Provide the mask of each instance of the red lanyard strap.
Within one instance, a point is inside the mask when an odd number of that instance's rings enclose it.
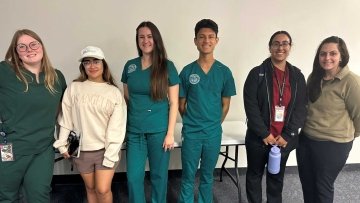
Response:
[[[279,81],[275,72],[275,70],[273,70],[273,73],[275,77],[278,87],[279,91],[279,105],[282,106],[282,103],[284,92],[286,80],[286,76],[287,72],[286,70],[287,70],[285,66],[284,76],[283,77],[283,81],[281,87],[280,86]]]

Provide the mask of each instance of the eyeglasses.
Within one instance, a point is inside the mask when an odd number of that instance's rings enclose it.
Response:
[[[41,46],[40,42],[36,41],[32,41],[34,42],[30,42],[28,46],[22,43],[18,44],[16,47],[17,51],[20,52],[26,52],[28,49],[29,47],[31,50],[35,50],[39,49],[40,45]]]
[[[272,43],[271,46],[273,48],[277,49],[281,47],[282,46],[284,48],[288,48],[290,46],[290,42],[286,41],[281,42],[281,43],[277,41],[276,41]]]
[[[95,60],[87,60],[82,62],[83,66],[86,67],[90,67],[93,63],[93,65],[97,65],[103,62],[101,61],[103,60],[97,59]]]
[[[330,52],[320,52],[319,55],[321,57],[327,57],[329,54],[330,57],[334,57],[338,55],[340,53],[336,51],[332,51]]]

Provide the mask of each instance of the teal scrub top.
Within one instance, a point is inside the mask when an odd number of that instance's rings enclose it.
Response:
[[[196,139],[201,138],[208,138],[222,133],[221,123],[222,111],[222,97],[230,97],[237,94],[233,77],[230,69],[219,61],[215,60],[215,61],[207,74],[204,73],[199,64],[195,61],[184,67],[180,74],[180,78],[181,82],[179,96],[186,99],[186,111],[182,117],[183,121],[183,126],[182,133],[184,137]]]
[[[40,153],[54,143],[54,130],[57,116],[59,109],[62,96],[66,86],[66,82],[63,75],[60,71],[56,70],[58,78],[54,85],[56,92],[52,94],[46,88],[44,83],[45,75],[42,71],[39,75],[39,83],[34,81],[36,76],[34,74],[23,68],[22,70],[29,83],[28,84],[28,91],[25,92],[26,85],[17,78],[13,68],[7,62],[3,61],[0,64],[0,117],[3,122],[0,126],[7,134],[7,141],[13,144],[13,151],[15,155],[27,155]],[[0,136],[0,143],[3,143],[3,138]]]
[[[127,131],[135,133],[153,133],[167,131],[168,125],[169,104],[168,97],[160,101],[153,101],[151,97],[150,85],[151,67],[150,67],[142,71],[141,58],[138,57],[127,62],[124,67],[121,80],[123,83],[127,84],[129,95],[128,109],[127,126]],[[168,78],[168,83],[170,87],[180,83],[177,71],[172,61],[167,60]]]

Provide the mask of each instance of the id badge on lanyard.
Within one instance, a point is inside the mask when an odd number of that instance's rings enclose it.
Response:
[[[285,106],[280,106],[276,105],[275,108],[275,116],[274,121],[277,122],[284,122],[285,108]]]
[[[1,131],[0,132],[1,137],[3,137],[3,143],[0,143],[0,147],[1,161],[3,162],[14,161],[13,147],[12,143],[8,143],[7,141],[7,137],[5,132]]]
[[[283,78],[282,85],[280,85],[275,73],[275,78],[278,86],[279,92],[279,105],[275,105],[275,110],[274,121],[277,122],[284,122],[285,116],[285,106],[283,104],[283,99],[285,86],[286,80],[286,68],[285,71]]]

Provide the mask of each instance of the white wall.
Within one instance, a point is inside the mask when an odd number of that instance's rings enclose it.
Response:
[[[119,81],[122,70],[126,60],[137,56],[135,41],[135,30],[140,21],[149,20],[155,23],[161,31],[169,57],[175,64],[179,72],[186,65],[197,58],[198,53],[193,43],[194,29],[196,22],[203,18],[211,18],[218,23],[220,40],[215,52],[216,58],[226,64],[232,69],[236,82],[238,96],[233,97],[230,111],[227,120],[245,120],[242,93],[243,84],[247,74],[251,68],[261,63],[269,54],[267,44],[272,33],[279,30],[287,30],[292,35],[294,43],[289,61],[303,70],[306,78],[311,71],[312,62],[318,45],[325,38],[332,35],[341,36],[346,42],[350,52],[350,59],[349,66],[355,72],[360,74],[360,42],[359,37],[360,1],[356,0],[331,1],[327,0],[305,0],[301,1],[289,0],[226,0],[222,1],[208,0],[191,0],[171,1],[155,0],[149,1],[131,0],[105,0],[101,1],[91,0],[79,0],[75,1],[65,0],[33,0],[29,1],[19,0],[0,0],[0,56],[4,57],[13,34],[17,29],[28,28],[38,33],[43,40],[53,65],[64,73],[68,83],[78,75],[78,58],[81,49],[87,45],[95,45],[101,47],[104,51],[115,78]],[[360,163],[360,143],[356,142],[348,162]],[[244,151],[241,151],[241,167],[246,165]],[[289,165],[296,164],[295,158],[290,158]],[[180,164],[174,164],[176,169]]]

